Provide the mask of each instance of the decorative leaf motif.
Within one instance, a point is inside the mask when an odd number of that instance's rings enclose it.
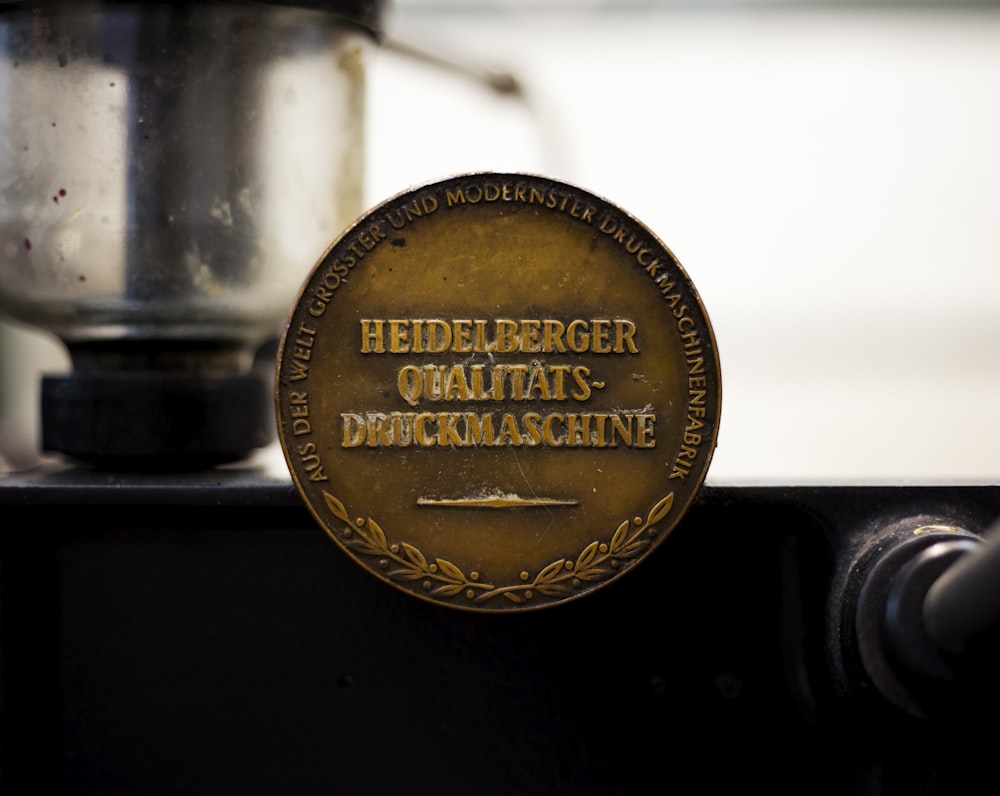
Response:
[[[389,552],[389,547],[386,535],[376,521],[369,517],[367,523],[371,532],[373,541],[376,545],[380,552],[384,553]]]
[[[436,588],[431,591],[431,594],[444,597],[451,597],[460,593],[465,587],[461,584],[447,584]]]
[[[390,578],[408,582],[426,580],[424,587],[435,597],[450,598],[465,592],[478,602],[485,602],[501,595],[514,604],[521,605],[536,592],[546,597],[555,597],[569,593],[585,582],[590,583],[611,577],[626,560],[634,557],[650,543],[646,533],[672,510],[674,495],[670,493],[656,503],[649,512],[645,521],[626,519],[619,524],[605,547],[599,540],[589,542],[571,565],[564,557],[553,561],[541,569],[535,577],[525,582],[498,587],[483,581],[474,572],[475,580],[470,580],[460,568],[446,559],[435,558],[433,567],[420,549],[407,542],[391,546],[385,533],[376,521],[369,517],[364,525],[355,528],[343,503],[334,496],[324,492],[327,507],[334,516],[350,528],[342,537],[342,543],[365,554],[378,556],[382,567],[396,565],[386,573]]]
[[[349,547],[363,553],[370,555],[377,555],[379,551],[375,550],[367,538],[360,537],[350,538],[343,540]]]
[[[646,526],[649,527],[660,521],[671,509],[674,497],[673,493],[670,493],[657,503],[651,510],[646,521]]]
[[[610,574],[609,570],[604,568],[594,567],[581,572],[577,572],[575,575],[578,580],[589,582],[602,579]]]
[[[371,534],[361,527],[357,531],[356,535],[349,538],[346,542],[355,548],[361,549],[371,555],[383,555],[386,551],[378,546],[377,542],[372,538]]]
[[[465,582],[466,578],[462,570],[452,563],[438,557],[435,562],[443,576],[456,580],[461,584]]]
[[[349,523],[350,519],[342,502],[329,493],[324,491],[323,495],[328,508],[335,517],[345,523]]]
[[[541,570],[532,583],[535,585],[543,584],[552,580],[563,570],[565,563],[565,559],[560,559],[551,563]]]
[[[617,552],[619,548],[625,540],[627,536],[627,532],[630,524],[628,520],[624,520],[617,528],[609,544],[609,551],[613,554]]]
[[[599,546],[598,542],[594,541],[587,546],[579,556],[575,565],[575,569],[579,571],[585,569],[594,559],[598,552]]]
[[[429,566],[425,557],[419,549],[408,543],[403,542],[402,547],[408,559],[417,566],[425,573],[429,573]]]

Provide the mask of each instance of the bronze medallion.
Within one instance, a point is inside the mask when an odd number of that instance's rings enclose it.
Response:
[[[716,443],[721,399],[719,364],[712,329],[696,290],[673,254],[641,223],[605,200],[565,183],[526,174],[476,173],[416,187],[380,204],[349,228],[322,257],[302,288],[280,342],[276,387],[278,432],[293,481],[317,521],[348,555],[382,579],[420,598],[458,608],[493,612],[532,609],[580,597],[622,575],[662,542],[683,516],[701,488]]]

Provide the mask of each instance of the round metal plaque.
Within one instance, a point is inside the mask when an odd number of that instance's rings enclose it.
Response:
[[[712,330],[694,286],[672,253],[642,224],[611,203],[571,185],[533,175],[476,173],[416,187],[375,207],[341,236],[320,260],[302,288],[280,341],[276,388],[278,433],[293,480],[317,522],[348,555],[381,579],[420,598],[463,609],[499,611],[539,608],[582,596],[625,573],[665,539],[697,497],[716,444],[720,407],[719,363]]]

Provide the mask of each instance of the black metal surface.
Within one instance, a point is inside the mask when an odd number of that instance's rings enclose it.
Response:
[[[971,712],[945,724],[916,720],[877,697],[840,637],[838,603],[851,597],[848,570],[876,529],[910,515],[950,517],[975,533],[1000,516],[1000,487],[710,487],[660,550],[622,580],[576,602],[515,616],[468,614],[429,604],[385,586],[344,556],[315,524],[286,480],[254,471],[227,470],[164,478],[57,470],[0,479],[0,544],[3,742],[0,778],[5,793],[286,794],[366,793],[609,794],[664,792],[803,794],[939,794],[987,792]]]
[[[201,470],[223,463],[241,461],[274,439],[272,380],[260,372],[227,376],[149,371],[107,373],[78,373],[43,377],[41,399],[42,447],[49,452],[58,452],[88,462],[121,469],[142,470]]]

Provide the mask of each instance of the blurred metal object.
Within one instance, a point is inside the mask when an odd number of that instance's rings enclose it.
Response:
[[[429,65],[449,73],[468,78],[485,86],[500,95],[510,95],[523,99],[525,92],[523,85],[514,72],[504,69],[492,69],[472,63],[453,55],[444,55],[400,38],[388,37],[382,46],[386,51],[393,52],[412,60]]]
[[[374,4],[340,2],[312,8],[276,3],[0,5],[0,93],[6,106],[0,116],[0,311],[58,334],[73,358],[74,375],[45,385],[45,446],[76,456],[194,465],[244,455],[273,436],[261,374],[252,372],[255,354],[277,331],[302,278],[336,233],[360,212],[362,200],[365,54],[380,32],[372,27]],[[160,415],[171,416],[178,395],[190,392],[176,380],[203,381],[205,399],[193,397],[187,411],[208,429],[232,418],[234,398],[258,391],[265,396],[215,450],[203,433],[152,432],[146,445],[137,438]],[[127,412],[131,388],[118,395],[122,372],[151,396],[138,412]]]

